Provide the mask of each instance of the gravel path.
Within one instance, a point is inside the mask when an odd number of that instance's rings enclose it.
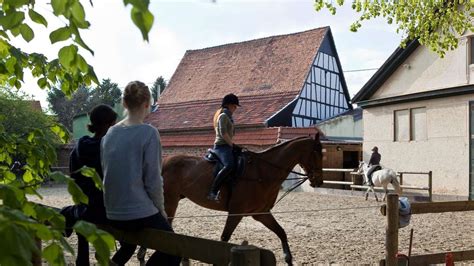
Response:
[[[306,264],[370,264],[375,265],[384,257],[385,218],[379,214],[379,204],[373,200],[366,201],[361,197],[354,197],[331,195],[324,195],[308,192],[296,192],[290,194],[274,208],[273,212],[281,212],[298,210],[303,212],[275,214],[276,218],[287,233],[295,263],[299,265]],[[450,250],[459,250],[474,249],[474,233],[472,229],[474,218],[474,212],[456,213],[432,214],[413,215],[410,227],[401,229],[399,234],[400,252],[407,254],[408,250],[410,228],[414,228],[412,255],[439,252]],[[271,232],[262,225],[251,218],[245,217],[234,232],[231,242],[239,244],[246,239],[250,244],[271,250],[275,253],[278,265],[285,264],[279,239]],[[225,217],[194,218],[176,218],[173,225],[176,232],[193,236],[218,240],[224,227]],[[44,187],[39,191],[44,197],[41,203],[48,205],[59,207],[70,205],[71,201],[65,186]],[[181,201],[176,216],[224,214],[215,211],[204,209],[185,199]],[[69,241],[74,247],[77,243],[76,237],[70,237]],[[138,261],[134,258],[128,265],[138,265]],[[68,255],[67,260],[73,262],[73,257]],[[201,264],[193,261],[195,265]]]

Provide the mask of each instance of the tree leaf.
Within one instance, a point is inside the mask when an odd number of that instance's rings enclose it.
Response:
[[[54,31],[50,33],[49,37],[52,44],[54,44],[54,43],[66,40],[71,37],[71,33],[70,29],[66,26],[66,27],[59,28]]]
[[[65,12],[67,3],[67,0],[51,0],[51,4],[53,8],[53,11],[56,16],[63,14]]]
[[[84,42],[82,38],[79,34],[80,33],[75,34],[75,36],[76,36],[74,40],[74,41],[82,47],[87,50],[93,55],[94,55],[94,51]]]
[[[72,67],[76,57],[78,49],[77,46],[73,45],[69,45],[64,47],[59,50],[58,55],[59,61],[65,68],[69,69]]]
[[[32,236],[23,228],[18,226],[11,221],[0,220],[0,239],[3,239],[0,242],[0,249],[2,252],[2,256],[0,256],[0,265],[31,265],[31,259],[33,253],[39,253],[39,249],[37,247]],[[15,262],[15,264],[10,264],[7,262]]]
[[[85,59],[79,54],[77,54],[76,59],[76,64],[78,68],[79,68],[81,72],[86,73],[87,73],[89,67]]]
[[[12,11],[4,15],[0,15],[0,25],[2,25],[4,30],[11,30],[17,27],[22,23],[25,18],[24,12]],[[19,28],[17,31],[18,31],[19,34]],[[15,35],[13,32],[12,33]]]
[[[151,12],[147,10],[143,11],[139,9],[134,7],[131,11],[131,16],[132,20],[137,27],[139,28],[142,34],[143,39],[147,41],[149,40],[148,35],[149,31],[150,31],[153,24],[154,18],[154,17]]]
[[[34,37],[34,33],[32,29],[26,24],[21,24],[20,28],[20,32],[22,36],[25,41],[30,42]]]
[[[88,204],[88,198],[77,184],[71,179],[69,180],[68,181],[68,191],[71,195],[75,204],[84,203],[84,204]]]
[[[144,11],[148,10],[149,2],[149,0],[124,0],[124,5],[132,4],[135,8],[137,8],[142,11]]]
[[[74,250],[66,240],[62,237],[60,238],[60,242],[64,249],[70,253],[70,254],[75,255],[75,251]]]
[[[42,78],[38,79],[37,83],[40,88],[43,89],[48,85],[47,80],[46,78]]]
[[[63,253],[61,247],[56,243],[52,243],[44,249],[42,253],[42,257],[46,259],[49,263],[51,265],[65,265],[65,261]]]
[[[102,181],[100,177],[97,173],[94,168],[84,166],[80,169],[79,170],[83,176],[90,177],[94,181],[95,185],[97,188],[102,190],[103,189],[103,185]]]
[[[27,170],[23,175],[23,180],[27,183],[28,183],[34,180],[33,176],[31,172],[32,171]]]
[[[70,8],[71,8],[71,12],[74,18],[79,22],[85,22],[85,14],[84,9],[82,5],[79,1],[74,1]]]
[[[53,239],[53,234],[50,229],[46,226],[42,224],[37,224],[36,229],[37,229],[36,234],[36,236],[42,240],[47,241]]]
[[[70,178],[63,173],[59,171],[54,171],[49,174],[49,178],[57,182],[64,183],[66,183]]]
[[[40,14],[33,10],[34,9],[29,9],[28,13],[31,20],[36,23],[44,25],[46,28],[48,25],[47,20]]]
[[[4,4],[7,4],[12,7],[17,8],[21,7],[21,6],[29,4],[31,2],[28,0],[4,0]]]
[[[97,259],[101,265],[107,265],[110,255],[110,250],[114,248],[115,240],[112,235],[104,231],[99,229],[93,224],[83,221],[78,221],[73,227],[75,231],[79,233],[86,238],[88,242],[92,243],[97,253]]]

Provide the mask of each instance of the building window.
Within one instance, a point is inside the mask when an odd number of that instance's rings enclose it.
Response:
[[[409,141],[409,110],[396,110],[394,114],[395,120],[394,124],[395,130],[394,128],[395,134],[395,141]]]
[[[427,139],[426,124],[426,108],[422,107],[424,108],[414,108],[410,110],[411,128],[411,140],[425,140]]]
[[[402,142],[403,141],[414,141],[425,140],[427,139],[426,122],[426,110],[425,106],[420,108],[414,108],[394,111],[394,141]]]

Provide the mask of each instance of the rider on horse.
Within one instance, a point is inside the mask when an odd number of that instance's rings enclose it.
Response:
[[[237,96],[233,94],[227,94],[222,101],[221,108],[217,110],[214,116],[213,123],[216,135],[214,146],[214,150],[224,167],[219,171],[212,184],[210,191],[208,195],[208,199],[218,201],[218,194],[220,187],[229,174],[233,171],[234,167],[233,142],[232,140],[235,132],[232,115],[240,104]]]
[[[376,146],[375,145],[372,149],[373,152],[370,159],[369,164],[370,169],[368,170],[367,174],[367,178],[369,183],[368,185],[372,186],[374,185],[372,181],[372,173],[376,171],[381,169],[380,162],[381,158],[381,154],[379,153],[378,152],[378,147]]]

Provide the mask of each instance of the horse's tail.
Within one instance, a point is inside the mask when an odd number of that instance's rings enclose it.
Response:
[[[397,178],[397,174],[393,171],[391,171],[391,177],[392,175],[391,182],[391,183],[394,188],[396,193],[400,195],[402,194],[402,189],[400,184]]]

